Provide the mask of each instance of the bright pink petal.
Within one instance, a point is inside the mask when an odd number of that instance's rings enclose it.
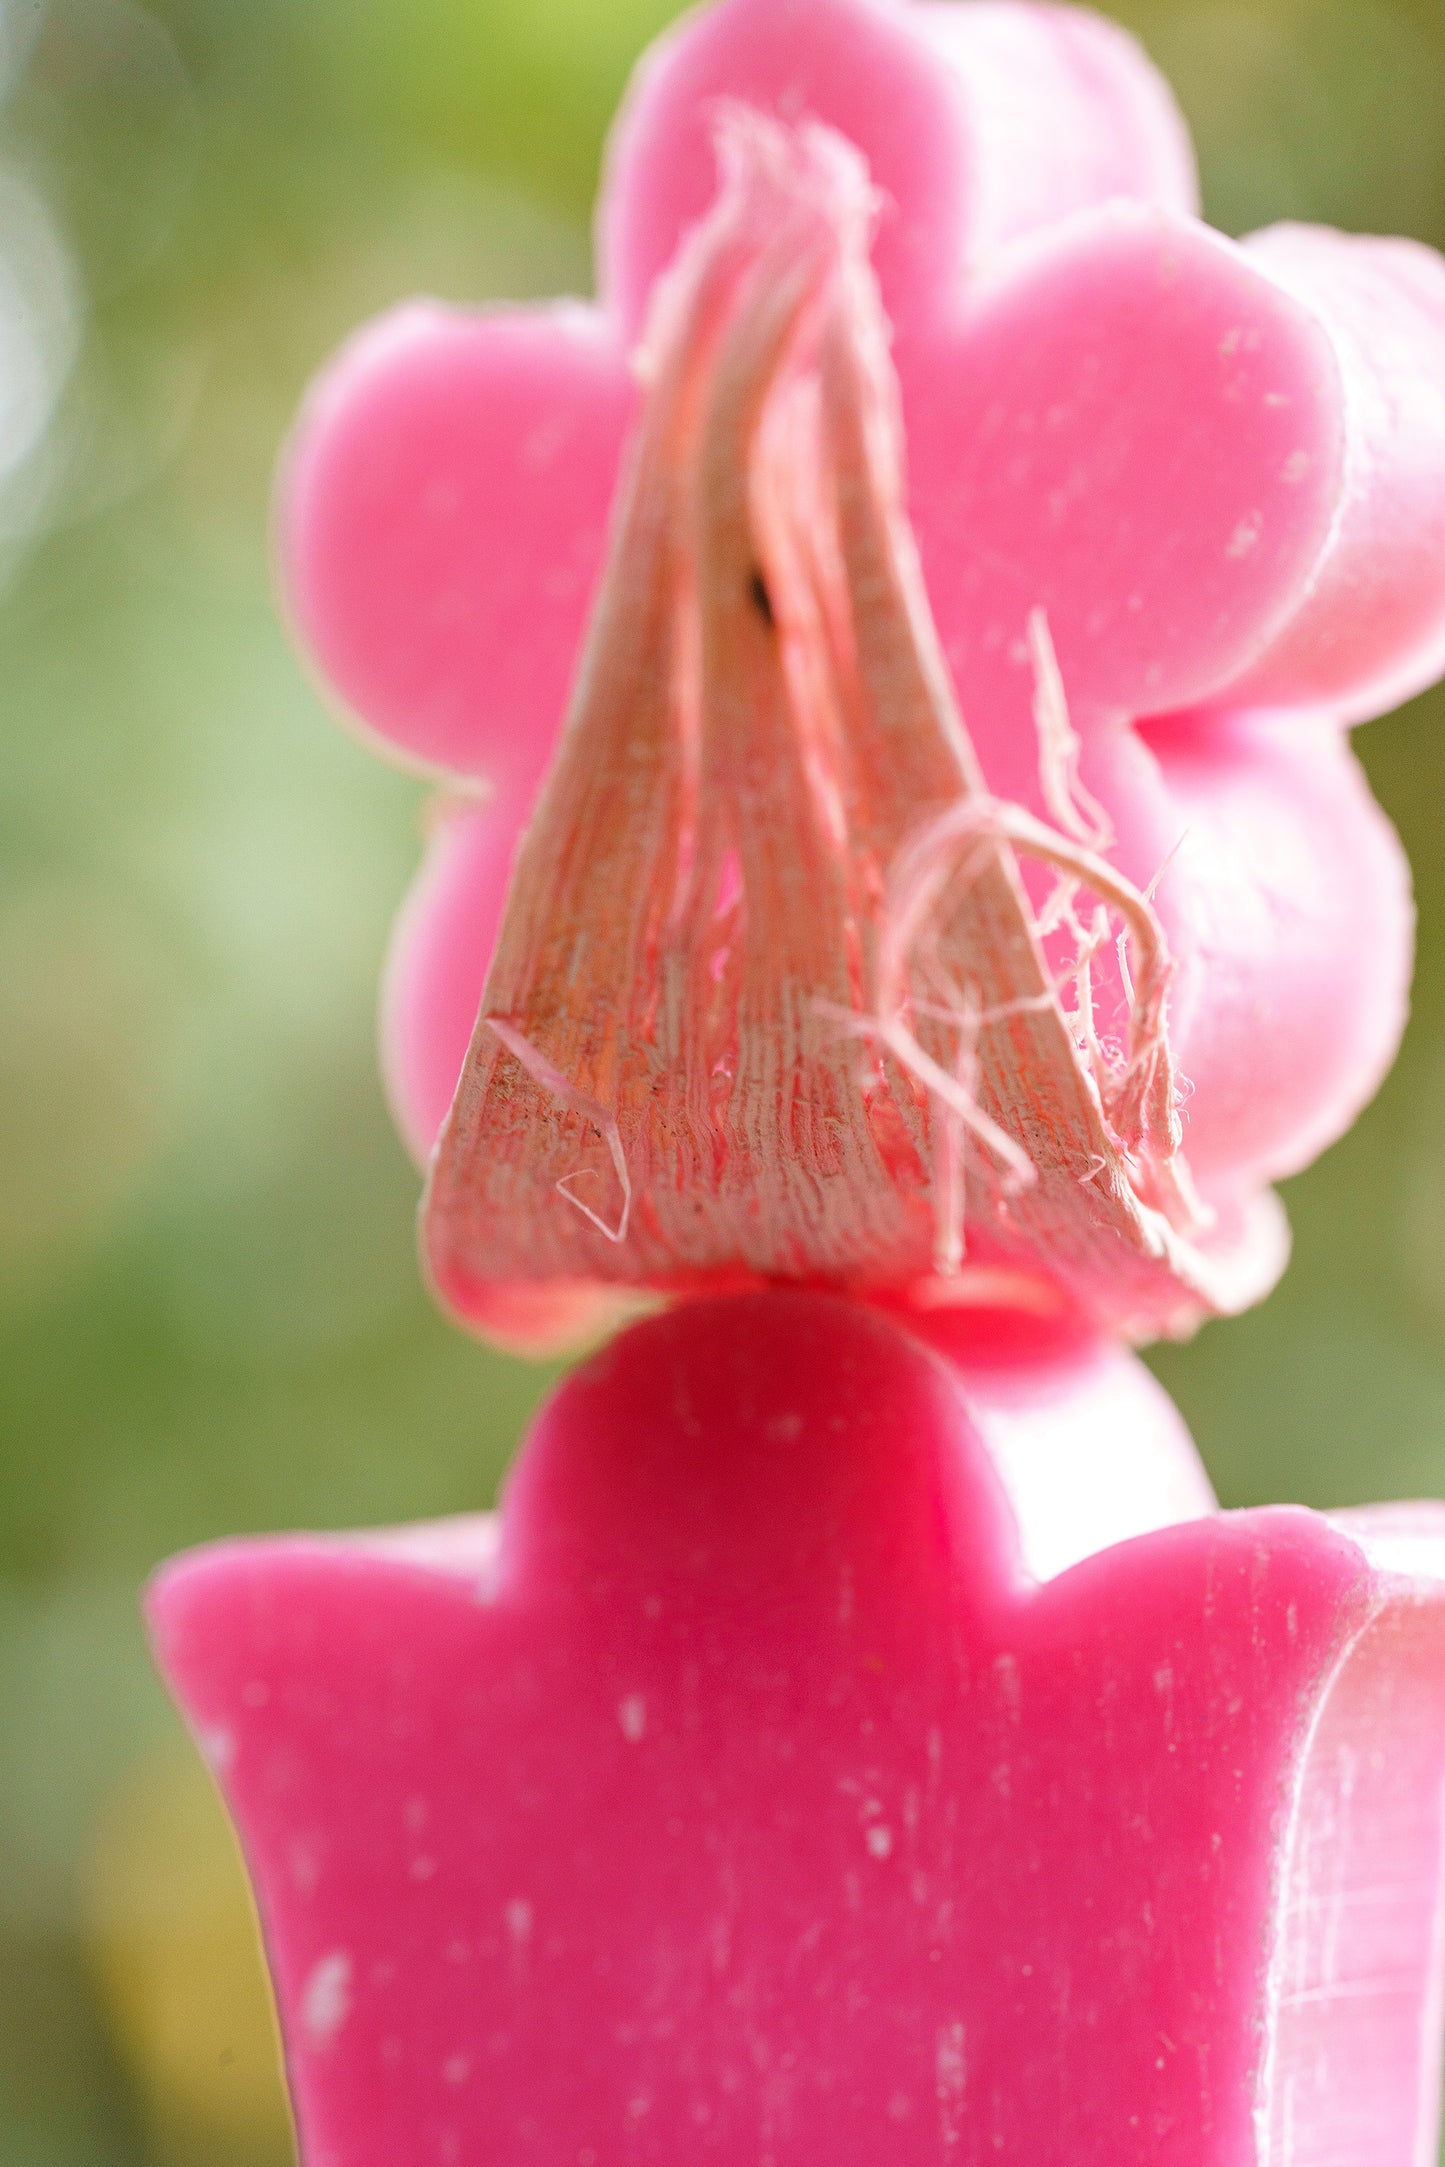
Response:
[[[1358,720],[1381,712],[1433,681],[1445,667],[1445,258],[1415,242],[1357,237],[1319,228],[1280,225],[1247,241],[1248,258],[1320,314],[1335,342],[1345,387],[1349,444],[1342,516],[1309,595],[1285,636],[1231,697],[1247,701],[1329,702]]]
[[[404,1141],[420,1163],[426,1163],[451,1103],[474,1028],[499,923],[520,822],[509,802],[495,799],[482,806],[448,806],[442,811],[428,845],[427,855],[394,928],[383,981],[381,1012],[382,1071],[393,1112]]]
[[[1117,197],[1130,197],[1188,213],[1198,210],[1198,183],[1190,137],[1168,86],[1134,39],[1105,18],[1071,7],[1018,4],[1018,0],[952,0],[952,4],[915,6],[908,11],[915,27],[956,70],[964,86],[973,178],[970,243],[975,254],[1081,209]]]
[[[1242,2167],[1245,2161],[1403,2167],[1434,2157],[1445,1696],[1445,1535],[1440,1507],[1325,1518],[1293,1508],[1211,1515],[1143,1534],[1128,1526],[1136,1454],[1117,1446],[1120,1419],[1146,1448],[1162,1423],[1107,1363],[1062,1364],[1050,1392],[952,1369],[882,1320],[829,1297],[776,1290],[743,1302],[689,1305],[628,1335],[562,1385],[513,1471],[498,1533],[475,1521],[403,1536],[230,1544],[169,1567],[150,1598],[158,1655],[236,1811],[257,1883],[306,2157],[318,2167],[761,2167],[978,2167]],[[1087,1460],[1096,1538],[1116,1503],[1129,1533],[1040,1583],[1028,1574],[1030,1512],[1066,1524],[1075,1484],[1000,1482],[1000,1419],[1012,1453],[1065,1469],[1081,1437],[1105,1448]]]
[[[942,1308],[906,1312],[906,1329],[944,1356],[963,1380],[969,1407],[1017,1521],[1021,1560],[1031,1577],[1044,1582],[1090,1555],[1136,1536],[1204,1517],[1219,1509],[1206,1472],[1175,1405],[1142,1363],[1112,1340],[1093,1333],[1069,1312],[1044,1319],[1019,1309]]]
[[[1080,216],[1000,257],[997,281],[948,337],[900,346],[913,510],[932,602],[971,730],[994,789],[1026,799],[1036,763],[1027,621],[1034,608],[1046,611],[1070,704],[1082,724],[1102,710],[1139,715],[1198,703],[1249,665],[1303,600],[1327,543],[1339,498],[1345,442],[1336,353],[1318,320],[1251,265],[1238,249],[1198,224],[1143,207],[1119,204]]]
[[[550,755],[564,708],[601,560],[620,452],[635,400],[627,365],[602,317],[578,305],[510,314],[467,314],[418,303],[379,320],[344,349],[311,395],[289,452],[280,510],[284,575],[296,626],[331,687],[361,720],[411,759],[452,772],[500,778],[515,792],[533,787]]]

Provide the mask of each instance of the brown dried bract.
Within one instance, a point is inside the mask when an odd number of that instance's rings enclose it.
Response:
[[[636,1301],[776,1280],[840,1284],[924,1303],[1003,1299],[1072,1306],[1136,1336],[1176,1331],[1257,1297],[1282,1261],[1277,1243],[1206,1228],[1184,1172],[1165,1017],[1171,962],[1152,906],[1108,864],[1099,809],[1077,787],[1075,748],[1042,617],[1033,622],[1044,792],[1055,826],[990,795],[956,709],[904,509],[902,432],[884,317],[867,256],[873,206],[860,160],[837,136],[734,112],[721,126],[724,187],[658,296],[644,360],[648,393],[565,738],[520,856],[471,1051],[432,1174],[424,1221],[428,1265],[443,1299],[490,1337],[538,1348],[574,1341]],[[1111,1061],[1093,1031],[1090,963],[1103,942],[1118,943],[1132,1006],[1128,1047]],[[1058,883],[1040,922],[1020,880],[1020,855],[1052,868]],[[1044,961],[1045,931],[1071,928],[1078,952],[1062,983]]]

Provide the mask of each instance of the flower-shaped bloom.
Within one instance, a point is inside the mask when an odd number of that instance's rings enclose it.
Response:
[[[681,1307],[626,1334],[565,1384],[518,1463],[502,1513],[388,1535],[226,1544],[168,1568],[151,1598],[158,1653],[232,1803],[256,1880],[307,2167],[984,2167],[995,2159],[1038,2167],[1409,2167],[1434,2155],[1445,1696],[1445,1538],[1441,1507],[1381,1508],[1331,1521],[1294,1508],[1215,1514],[1170,1407],[1133,1357],[1077,1338],[1010,1361],[993,1329],[951,1367],[886,1319],[830,1295],[774,1292]]]
[[[599,221],[599,304],[471,314],[416,304],[360,335],[325,375],[302,418],[284,483],[283,540],[293,619],[336,694],[394,752],[454,781],[394,943],[385,996],[385,1064],[403,1133],[429,1153],[477,1040],[436,1178],[427,1246],[441,1291],[484,1328],[539,1341],[586,1318],[588,1285],[700,1288],[781,1276],[948,1292],[963,1258],[1049,1274],[1065,1298],[1134,1333],[1177,1328],[1264,1291],[1284,1257],[1267,1183],[1303,1165],[1350,1121],[1395,1049],[1408,977],[1411,908],[1400,854],[1349,753],[1344,730],[1426,684],[1445,663],[1445,265],[1424,247],[1287,226],[1234,245],[1198,222],[1189,144],[1165,89],[1127,38],[1091,15],[1000,0],[725,0],[686,19],[643,63],[614,134]],[[710,915],[729,931],[688,952],[722,987],[763,968],[811,1004],[798,1071],[757,1086],[735,1012],[720,1051],[696,986],[675,1043],[655,1021],[670,926]],[[775,853],[807,903],[843,865],[845,947],[814,956],[749,856],[743,813],[710,853],[696,840],[714,770],[686,768],[701,734],[772,798]],[[837,180],[829,251],[792,216],[812,182],[768,192],[737,173],[717,205],[719,111],[767,115],[817,176],[824,141],[854,146],[876,191],[873,225]],[[573,862],[584,777],[554,784],[494,989],[483,995],[514,857],[572,697],[574,769],[585,756],[609,829]],[[645,709],[645,685],[666,703],[678,775],[668,860],[636,809],[671,786],[597,716]],[[761,663],[719,602],[728,457],[742,477]],[[787,705],[796,773],[761,728],[750,753],[723,714]],[[766,353],[764,258],[802,281]],[[686,1039],[691,1113],[657,1109],[657,1079]],[[919,760],[909,700],[960,767]],[[850,856],[796,842],[806,826],[866,838]],[[625,625],[615,604],[630,593],[673,615]],[[538,964],[544,874],[555,939]],[[546,1136],[531,1166],[516,1141],[519,1122]],[[751,301],[726,250],[742,246],[755,279]]]

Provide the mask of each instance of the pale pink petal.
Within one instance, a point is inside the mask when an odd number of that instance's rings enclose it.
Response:
[[[1190,137],[1168,86],[1134,39],[1101,16],[1070,7],[1018,4],[1018,0],[952,0],[952,4],[909,8],[915,27],[956,70],[964,86],[973,178],[970,242],[974,254],[1090,205],[1129,196],[1190,214],[1198,210],[1198,182]]]
[[[466,1316],[470,1329],[513,1354],[541,1361],[576,1359],[659,1306],[656,1299],[594,1280],[543,1279],[522,1281],[457,1282],[431,1276],[432,1291],[458,1316]]]
[[[644,56],[614,130],[598,231],[604,289],[632,335],[641,329],[652,284],[716,192],[712,129],[719,100],[738,99],[790,120],[813,116],[840,130],[865,154],[885,204],[874,256],[890,317],[899,326],[930,320],[957,293],[966,263],[1004,239],[1115,195],[1131,195],[1189,212],[1198,206],[1189,140],[1167,88],[1131,39],[1100,19],[1073,10],[990,0],[981,5],[924,6],[909,0],[729,0],[729,4],[689,17]]]
[[[534,787],[550,755],[567,696],[601,560],[620,452],[635,400],[626,362],[602,317],[578,304],[506,314],[470,314],[417,303],[378,321],[346,346],[314,390],[299,422],[283,477],[280,517],[283,574],[294,624],[333,690],[360,720],[413,761],[448,771],[499,778],[515,793]]]
[[[728,4],[689,15],[644,55],[614,126],[598,220],[599,269],[604,293],[632,338],[640,333],[653,283],[674,255],[683,232],[706,212],[716,194],[715,120],[720,100],[743,101],[787,120],[820,118],[851,140],[864,154],[886,203],[874,257],[894,322],[931,316],[965,256],[972,189],[964,87],[956,73],[943,69],[915,26],[915,10],[895,0],[728,0]]]
[[[352,711],[414,761],[499,782],[492,806],[449,812],[397,931],[384,1000],[385,1066],[400,1125],[419,1158],[429,1153],[471,1040],[514,842],[568,702],[635,396],[625,359],[656,275],[715,191],[714,123],[725,97],[832,121],[863,148],[885,200],[876,255],[895,326],[915,520],[930,600],[991,790],[1042,812],[1029,617],[1043,611],[1092,789],[1114,824],[1116,865],[1142,888],[1163,872],[1157,903],[1181,969],[1170,1000],[1175,1053],[1194,1090],[1186,1115],[1189,1162],[1211,1200],[1245,1208],[1256,1184],[1299,1167],[1342,1128],[1376,1084],[1398,1036],[1411,938],[1407,886],[1395,840],[1370,803],[1336,728],[1414,690],[1445,666],[1445,264],[1417,246],[1280,227],[1238,248],[1193,221],[1189,147],[1167,92],[1132,42],[1100,18],[1001,0],[924,8],[910,0],[728,0],[676,29],[646,60],[617,129],[602,227],[605,277],[618,322],[579,307],[499,317],[410,308],[362,334],[321,383],[294,443],[281,513],[293,612],[321,668]],[[1107,954],[1093,974],[1101,1031],[1125,1024],[1122,980]],[[528,1335],[553,1345],[582,1312],[567,1290]],[[1313,724],[1290,734],[1285,707]]]
[[[999,257],[997,279],[948,338],[906,341],[898,354],[908,432],[911,501],[931,599],[970,727],[994,790],[1026,798],[1036,760],[1027,618],[1045,610],[1071,708],[1084,726],[1101,712],[1144,714],[1195,704],[1243,672],[1302,603],[1331,534],[1345,457],[1341,383],[1333,347],[1317,319],[1208,228],[1150,208],[1119,203],[1079,216]]]
[[[1158,762],[1177,851],[1164,868],[1156,899],[1182,964],[1171,1029],[1179,1070],[1193,1090],[1184,1111],[1186,1157],[1203,1188],[1277,1180],[1302,1168],[1345,1130],[1374,1093],[1396,1052],[1407,1009],[1414,925],[1408,867],[1394,830],[1373,799],[1342,732],[1318,716],[1308,733],[1271,717],[1210,715],[1150,726],[1147,749]]]
[[[1358,237],[1316,227],[1279,226],[1254,236],[1245,245],[1249,259],[1320,314],[1336,345],[1345,388],[1348,443],[1342,516],[1314,583],[1290,628],[1232,696],[1248,700],[1335,704],[1354,720],[1378,714],[1433,681],[1445,667],[1445,258],[1416,242]]]
[[[500,920],[519,822],[509,802],[493,800],[482,806],[448,806],[437,821],[425,859],[393,931],[382,988],[381,1045],[383,1075],[397,1126],[416,1160],[425,1164],[451,1103],[478,1014],[485,977]]]

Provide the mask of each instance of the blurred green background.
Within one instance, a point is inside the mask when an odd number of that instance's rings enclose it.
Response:
[[[0,2162],[7,2167],[280,2167],[290,2153],[247,1909],[219,1815],[149,1672],[135,1616],[138,1582],[163,1553],[223,1532],[428,1516],[485,1502],[545,1377],[469,1346],[430,1313],[412,1262],[416,1179],[391,1135],[374,1072],[372,1011],[380,950],[417,852],[420,794],[329,726],[278,630],[269,583],[266,504],[275,451],[309,373],[358,319],[417,289],[463,300],[587,289],[589,208],[603,129],[634,53],[675,9],[662,0],[35,0],[0,0],[0,1616]],[[1264,1309],[1158,1357],[1229,1503],[1289,1496],[1320,1504],[1445,1490],[1445,721],[1434,696],[1364,734],[1362,752],[1415,861],[1423,924],[1415,1017],[1398,1070],[1353,1136],[1289,1191],[1297,1261]],[[1171,73],[1198,136],[1211,216],[1233,231],[1288,214],[1445,241],[1445,10],[1434,0],[1257,0],[1231,6],[1141,2],[1116,9]]]

